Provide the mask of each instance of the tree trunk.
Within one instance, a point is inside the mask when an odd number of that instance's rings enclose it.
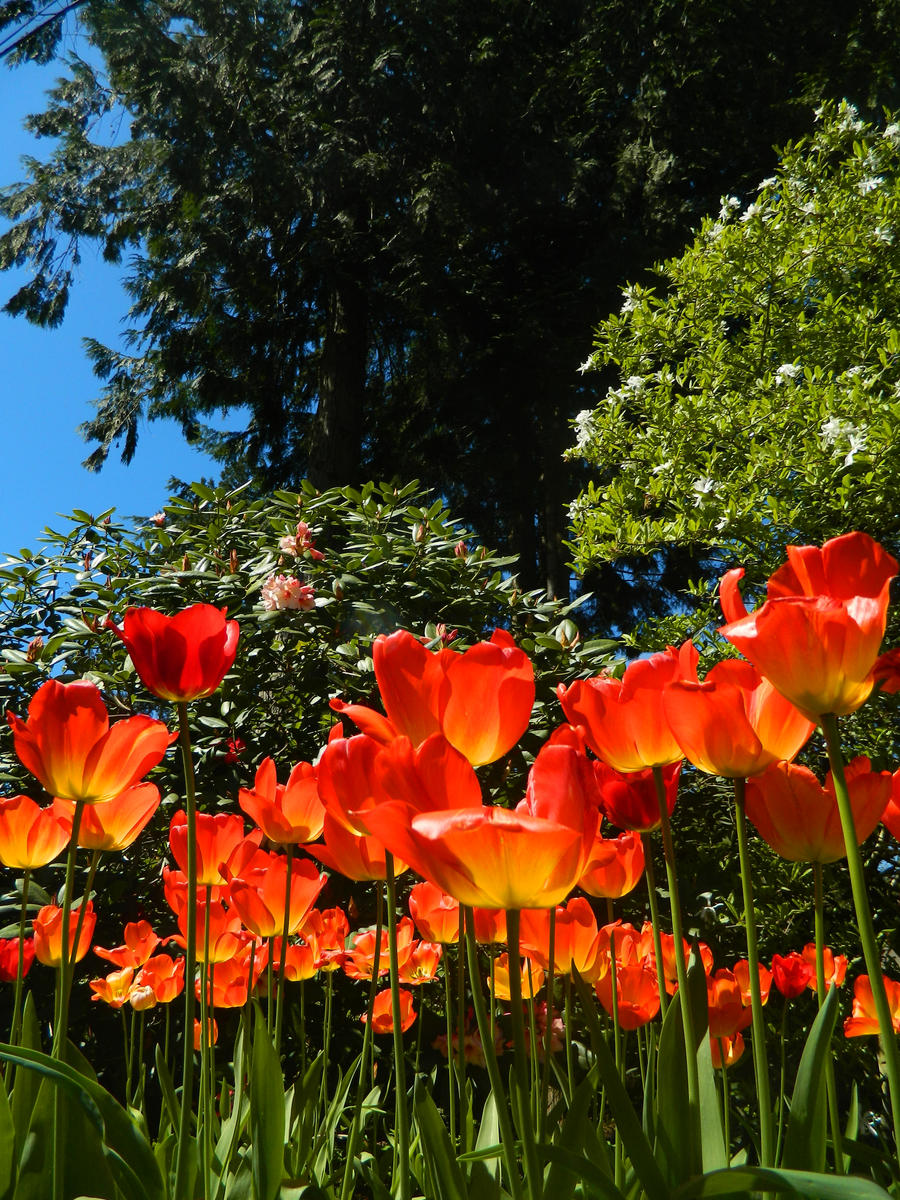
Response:
[[[319,368],[319,395],[310,444],[308,478],[318,488],[359,484],[364,402],[368,353],[366,292],[360,281],[345,279],[336,283],[329,295],[327,303],[327,320]]]

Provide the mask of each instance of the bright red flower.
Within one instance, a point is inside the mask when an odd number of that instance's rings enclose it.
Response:
[[[666,651],[629,663],[622,680],[604,676],[576,681],[568,687],[560,684],[556,690],[568,722],[583,729],[588,746],[600,759],[619,772],[636,772],[648,767],[663,766],[680,761],[683,753],[666,720],[662,698],[665,685],[683,679],[696,680],[697,653],[688,641],[679,650],[669,647]]]
[[[70,839],[72,824],[71,817],[61,801],[56,801],[49,807],[42,809],[28,797],[21,795],[0,800],[0,862],[13,869],[28,870],[45,865],[57,857]]]
[[[788,999],[797,997],[806,989],[809,983],[815,976],[815,967],[797,952],[793,951],[785,956],[774,954],[772,960],[772,972],[774,984],[780,993]]]
[[[120,630],[111,620],[107,623],[123,642],[144,685],[159,698],[173,702],[185,702],[209,695],[217,689],[234,662],[239,636],[238,623],[225,619],[225,611],[206,604],[196,604],[171,617],[147,607],[128,608]]]
[[[508,939],[506,913],[504,909],[492,909],[476,907],[472,908],[475,941],[481,945],[505,944]]]
[[[92,850],[111,851],[120,851],[132,845],[156,812],[160,803],[160,794],[157,787],[150,783],[141,783],[129,788],[113,799],[84,808],[79,828],[79,847]],[[59,801],[71,817],[75,808],[68,801]]]
[[[49,793],[59,798],[91,804],[112,799],[134,784],[161,760],[173,738],[163,723],[142,714],[111,724],[99,690],[93,683],[82,681],[63,684],[52,678],[40,687],[29,705],[27,722],[8,712],[7,719],[13,730],[16,753],[24,765]]]
[[[496,629],[489,642],[480,642],[461,654],[445,648],[433,653],[409,632],[401,630],[389,636],[379,635],[373,646],[375,673],[387,717],[362,706],[332,700],[332,708],[350,717],[366,734],[385,744],[398,735],[406,736],[416,747],[434,733],[441,733],[475,766],[497,760],[515,745],[527,728],[534,699],[534,678],[530,661],[506,631]]]
[[[374,1001],[372,1017],[372,1025],[374,1032],[382,1034],[389,1034],[394,1032],[394,1018],[391,993],[390,989],[385,989],[377,994]],[[404,1033],[411,1027],[417,1017],[412,1005],[412,993],[405,989],[399,989],[400,1011],[400,1028]],[[364,1013],[360,1019],[363,1023],[367,1023],[368,1015]]]
[[[663,706],[670,727],[689,761],[706,773],[729,778],[743,778],[757,774],[773,762],[793,759],[813,731],[814,725],[774,688],[751,663],[728,660],[716,664],[709,672],[704,682],[674,681],[663,693]]]
[[[601,810],[612,824],[621,829],[638,832],[649,832],[659,828],[661,823],[660,810],[652,768],[622,773],[600,762],[597,771]],[[661,769],[668,813],[672,814],[676,802],[682,764],[680,760]]]
[[[270,758],[265,758],[257,770],[253,789],[240,788],[239,805],[270,841],[281,845],[310,843],[321,836],[324,822],[325,809],[318,792],[316,770],[311,764],[302,762],[294,766],[285,785],[277,783],[275,762]]]
[[[831,772],[827,774],[824,789],[809,768],[786,763],[776,763],[747,783],[746,798],[747,815],[770,846],[782,857],[792,861],[829,863],[845,857],[846,851]],[[888,772],[871,772],[868,758],[858,757],[846,766],[845,773],[858,841],[861,845],[878,825],[891,793],[892,780]]]
[[[12,982],[16,980],[18,971],[19,947],[19,939],[17,938],[0,939],[0,982]],[[23,941],[23,967],[22,971],[23,977],[28,973],[35,957],[35,947],[33,938],[28,938]]]
[[[900,842],[900,769],[892,775],[892,783],[891,796],[881,818],[883,823],[895,840]]]
[[[410,986],[417,986],[434,980],[437,976],[437,971],[443,952],[440,944],[426,941],[412,943],[410,954],[398,972],[398,976],[400,983]]]
[[[844,1033],[846,1037],[861,1036],[880,1033],[880,1029],[869,975],[860,975],[854,982],[854,996],[851,1016],[844,1021]],[[883,980],[891,1015],[894,1031],[900,1035],[900,982],[883,975]]]
[[[315,968],[330,971],[338,969],[346,958],[346,940],[350,930],[348,918],[341,908],[336,907],[322,911],[311,909],[300,931],[300,935],[315,951]]]
[[[644,873],[645,857],[640,832],[627,831],[614,838],[606,838],[597,832],[582,874],[577,885],[593,897],[619,899],[634,889]]]
[[[710,1042],[710,1048],[712,1064],[717,1069],[721,1069],[723,1065],[722,1054],[724,1050],[724,1064],[726,1068],[732,1067],[741,1057],[746,1047],[741,1033],[737,1032],[733,1038],[728,1037],[712,1038]]]
[[[427,880],[415,885],[411,890],[408,903],[410,913],[421,936],[427,941],[443,944],[453,944],[459,942],[460,932],[460,904]]]
[[[62,925],[63,909],[55,905],[48,905],[41,908],[35,916],[33,922],[35,953],[38,960],[45,965],[56,967],[61,965],[63,936]],[[70,961],[78,962],[86,955],[97,923],[92,901],[88,900],[77,948],[73,951],[80,910],[74,909],[70,910],[67,956]]]
[[[748,615],[736,587],[743,571],[729,571],[722,580],[720,596],[727,623],[720,631],[787,698],[813,720],[826,713],[840,715],[853,712],[866,701],[874,685],[874,669],[886,625],[890,582],[899,569],[896,561],[865,533],[855,532],[828,541],[821,547],[787,547],[788,561],[769,578],[767,602],[757,611]]]

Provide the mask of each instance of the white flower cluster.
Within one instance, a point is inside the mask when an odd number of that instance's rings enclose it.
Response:
[[[581,451],[587,448],[596,432],[593,410],[586,409],[579,412],[573,422],[576,433],[576,449]]]
[[[790,381],[794,381],[802,375],[802,367],[794,363],[784,363],[777,368],[775,372],[775,378],[776,384],[780,385]]]
[[[294,576],[273,573],[263,584],[261,594],[263,607],[270,611],[290,609],[308,611],[315,607],[315,589],[310,585],[304,584]]]
[[[716,490],[717,486],[716,481],[709,477],[701,477],[693,481],[691,487],[695,494],[694,501],[695,505],[699,506],[706,502],[707,498],[712,497]]]
[[[741,207],[741,203],[738,197],[731,195],[722,197],[719,218],[720,221],[726,221]]]
[[[843,466],[849,466],[858,454],[866,449],[866,431],[864,427],[858,426],[846,419],[833,416],[822,424],[820,431],[820,437],[826,448],[836,448],[841,452],[846,446],[847,452],[843,462]]]

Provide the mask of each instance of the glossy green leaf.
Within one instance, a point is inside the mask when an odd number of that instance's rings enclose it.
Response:
[[[285,1095],[280,1061],[271,1042],[261,1010],[256,1008],[250,1083],[251,1164],[254,1200],[277,1200],[284,1174],[285,1114]]]
[[[828,1057],[831,1053],[831,1042],[837,1011],[837,987],[831,986],[813,1024],[803,1050],[793,1091],[781,1165],[788,1169],[821,1171],[825,1167],[826,1151],[826,1115],[825,1070]]]
[[[844,1176],[840,1177],[808,1172],[744,1166],[710,1173],[675,1190],[670,1200],[692,1200],[710,1197],[727,1197],[733,1200],[745,1200],[750,1192],[764,1192],[804,1197],[808,1200],[890,1200],[889,1194],[872,1181],[856,1177]]]
[[[422,1152],[427,1183],[426,1194],[430,1200],[468,1200],[466,1184],[444,1123],[431,1096],[425,1088],[419,1088],[414,1103],[414,1109],[420,1148]]]

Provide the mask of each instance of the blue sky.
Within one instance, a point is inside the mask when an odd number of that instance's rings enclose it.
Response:
[[[117,345],[127,304],[119,269],[106,264],[92,245],[85,245],[65,321],[57,330],[42,330],[0,312],[0,413],[3,435],[3,503],[0,507],[0,560],[23,547],[36,548],[43,526],[61,527],[55,515],[79,508],[95,514],[114,506],[119,515],[148,515],[158,510],[167,498],[167,481],[172,476],[189,480],[216,476],[216,463],[186,445],[176,425],[164,421],[143,425],[135,458],[124,468],[114,451],[101,473],[91,474],[80,465],[91,449],[76,432],[79,424],[94,414],[90,402],[99,395],[100,382],[94,377],[81,340],[90,335],[107,344]],[[43,93],[61,73],[58,63],[43,67],[0,68],[0,187],[25,179],[21,155],[47,158],[53,145],[34,138],[21,127],[25,114],[43,109]],[[0,275],[0,305],[4,304],[28,274],[11,271]]]

